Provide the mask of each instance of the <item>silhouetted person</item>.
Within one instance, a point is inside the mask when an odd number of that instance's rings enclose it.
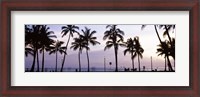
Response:
[[[130,71],[129,68],[124,68],[124,71]]]
[[[143,66],[143,71],[145,71],[145,66]]]
[[[110,67],[110,71],[111,69],[112,62],[109,62]]]

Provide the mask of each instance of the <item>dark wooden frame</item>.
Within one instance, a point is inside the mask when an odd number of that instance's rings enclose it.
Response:
[[[103,96],[108,97],[112,96],[119,97],[123,96],[145,97],[200,97],[200,81],[199,54],[200,56],[199,49],[199,26],[200,28],[199,21],[199,0],[64,0],[19,0],[5,0],[1,2],[1,10],[0,47],[0,66],[1,74],[0,76],[1,80],[0,84],[1,89],[0,96],[6,96],[4,97],[11,96],[35,96],[33,97],[43,96],[47,97],[52,96],[77,96],[75,97],[84,96],[96,96],[101,97]],[[17,86],[11,86],[11,53],[11,22],[10,24],[11,16],[11,11],[19,11],[36,11],[34,10],[42,11],[58,11],[62,10],[69,11],[189,11],[190,13],[190,45],[190,60],[190,86],[188,87],[162,86],[141,87],[129,86],[115,86],[111,87],[107,86],[96,86],[92,87],[86,86],[83,87],[79,86],[74,86],[66,87],[68,86],[58,87],[54,87],[48,86],[50,87],[35,86],[33,87],[29,86],[25,87]]]

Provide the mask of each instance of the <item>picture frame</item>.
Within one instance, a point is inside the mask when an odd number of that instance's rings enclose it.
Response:
[[[65,0],[67,1],[61,0],[58,1],[54,0],[38,0],[34,1],[30,0],[26,1],[22,0],[6,0],[1,2],[1,31],[0,35],[1,39],[0,41],[1,46],[1,50],[0,54],[1,54],[0,60],[1,64],[1,87],[1,96],[7,97],[14,96],[45,96],[43,97],[52,96],[70,96],[68,97],[87,96],[105,97],[109,96],[114,97],[122,96],[127,97],[131,96],[136,97],[196,97],[200,96],[200,83],[199,49],[199,4],[199,0],[167,0],[169,1],[161,0],[115,0],[117,1],[109,0],[94,0],[96,1],[90,0],[85,0],[84,3],[80,0]],[[190,63],[189,75],[190,81],[189,86],[11,86],[11,57],[12,59],[11,53],[11,49],[13,49],[11,43],[11,11],[189,11],[189,27],[190,41],[189,39],[190,51],[189,59]]]

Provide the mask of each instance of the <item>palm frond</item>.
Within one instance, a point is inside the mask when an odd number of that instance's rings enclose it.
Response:
[[[111,48],[113,45],[114,44],[107,44],[104,49],[104,51]]]
[[[124,47],[125,47],[127,46],[123,43],[119,43],[119,46]]]
[[[79,29],[79,27],[74,25],[72,25],[74,29]]]
[[[105,31],[107,32],[104,32],[103,40],[105,40],[111,36],[111,32],[109,31]]]
[[[142,25],[141,30],[142,30],[148,25]]]
[[[107,28],[111,27],[112,29],[112,25],[107,25],[106,28]]]
[[[65,28],[65,30],[69,28],[65,26],[62,26],[61,29],[64,30]]]
[[[127,52],[131,52],[130,51],[128,48],[124,50],[124,54],[125,56]]]
[[[137,55],[137,52],[134,52],[133,57],[134,59]]]
[[[91,37],[96,33],[98,33],[96,31],[92,31],[89,36],[90,37]]]
[[[49,53],[50,55],[57,52],[56,51],[55,48],[53,51],[52,49]]]
[[[119,33],[121,35],[125,35],[125,33],[121,30],[118,28],[116,29],[117,33]]]
[[[113,44],[114,44],[114,42],[110,40],[109,39],[106,43],[106,45]]]
[[[25,50],[25,56],[28,56],[29,54],[33,56],[33,49],[31,48],[26,47]]]

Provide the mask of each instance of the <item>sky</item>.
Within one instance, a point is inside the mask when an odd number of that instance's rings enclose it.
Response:
[[[141,26],[143,25],[117,25],[117,27],[121,29],[125,33],[124,37],[124,41],[127,41],[128,38],[133,38],[138,35],[141,46],[144,50],[143,57],[144,58],[140,59],[141,65],[141,69],[144,65],[146,68],[150,68],[151,64],[151,55],[152,57],[153,68],[156,69],[163,68],[164,66],[164,56],[158,56],[157,51],[159,41],[155,31],[154,25],[147,25],[142,31]],[[115,62],[114,49],[113,47],[104,51],[106,40],[103,40],[104,32],[109,29],[106,29],[106,25],[75,25],[79,27],[79,30],[76,30],[82,34],[82,29],[86,29],[84,28],[86,27],[92,30],[91,31],[95,30],[97,33],[93,36],[97,37],[97,41],[101,43],[100,45],[94,45],[96,46],[89,45],[90,49],[89,53],[90,63],[90,67],[98,67],[103,68],[104,66],[104,60],[105,58],[106,67],[109,68],[115,68]],[[75,50],[70,49],[71,43],[73,40],[71,37],[68,47],[64,68],[78,68],[78,51],[73,51]],[[132,68],[131,59],[130,54],[126,53],[125,57],[123,52],[126,48],[120,47],[118,53],[118,60],[119,68]],[[58,40],[66,42],[63,46],[65,46],[68,39],[68,35],[61,37],[63,35],[61,34],[62,30],[61,27],[67,25],[54,24],[52,25],[46,25],[50,28],[49,31],[53,31],[57,38],[53,38],[51,39]],[[49,53],[45,51],[45,67],[48,68],[55,68],[55,54],[49,55]],[[81,64],[83,68],[87,68],[87,57],[85,51],[84,49],[81,55]],[[33,57],[29,55],[29,56],[25,58],[25,68],[30,68],[32,64],[33,58]],[[163,36],[163,30],[158,28],[158,31],[160,36],[163,41],[169,38]],[[61,62],[63,58],[63,55],[59,54],[58,55],[58,68],[62,67],[61,66]],[[135,67],[136,69],[138,66],[138,62],[137,58],[134,59]],[[171,37],[175,37],[175,32],[170,34]],[[40,54],[40,63],[41,65],[42,54]],[[172,67],[173,65],[173,61],[175,61],[171,58]],[[113,65],[109,66],[109,62],[112,62]],[[78,35],[74,33],[74,37],[78,37]]]

